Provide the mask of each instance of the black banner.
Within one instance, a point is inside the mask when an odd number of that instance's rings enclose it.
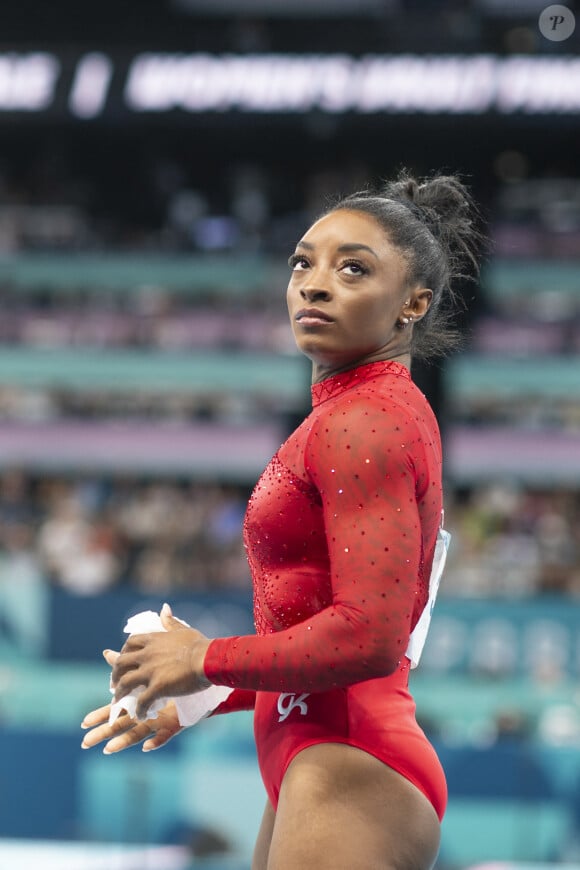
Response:
[[[475,55],[368,55],[359,58],[343,54],[328,55],[139,53],[131,56],[117,56],[97,50],[81,54],[42,51],[0,52],[0,118],[47,117],[85,121],[227,113],[293,115],[315,112],[359,115],[382,114],[472,116],[494,113],[500,116],[577,115],[580,111],[580,59],[574,56],[550,57]]]

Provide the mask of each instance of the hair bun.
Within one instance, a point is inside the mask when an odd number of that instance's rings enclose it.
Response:
[[[481,239],[481,235],[476,225],[479,219],[479,213],[467,188],[458,176],[438,174],[419,180],[409,174],[406,170],[402,170],[398,177],[385,185],[383,193],[387,198],[400,202],[410,208],[414,215],[424,223],[443,247],[449,259],[452,271],[461,273],[465,266],[477,269],[478,253],[478,244]]]
[[[422,218],[438,236],[443,229],[448,232],[452,229],[458,232],[472,231],[473,226],[472,213],[474,206],[467,188],[457,176],[443,175],[436,175],[420,181],[403,171],[395,181],[387,183],[385,193],[388,197],[415,207],[417,216],[421,213]]]

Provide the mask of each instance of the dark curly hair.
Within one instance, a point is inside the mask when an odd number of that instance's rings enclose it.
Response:
[[[397,178],[385,183],[382,189],[360,191],[341,198],[330,206],[323,214],[345,209],[366,213],[374,217],[385,230],[391,241],[402,253],[408,264],[408,286],[422,286],[433,290],[432,302],[426,315],[414,324],[411,350],[414,357],[426,359],[447,353],[461,345],[461,336],[453,325],[453,316],[459,301],[455,286],[458,280],[478,278],[479,270],[479,257],[484,239],[480,226],[480,215],[467,188],[458,176],[437,174],[418,180],[403,169]]]

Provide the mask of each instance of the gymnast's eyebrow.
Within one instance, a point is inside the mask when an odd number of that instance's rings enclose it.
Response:
[[[336,250],[341,253],[346,253],[363,250],[370,252],[375,258],[379,259],[377,254],[370,246],[360,243],[350,243],[341,245]],[[295,247],[302,247],[308,250],[314,250],[315,246],[310,243],[302,241],[299,241]]]

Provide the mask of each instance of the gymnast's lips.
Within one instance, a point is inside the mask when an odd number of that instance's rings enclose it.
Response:
[[[331,317],[321,310],[314,308],[306,308],[298,311],[295,316],[295,320],[304,324],[305,325],[314,325],[321,322],[329,323],[333,322]]]

